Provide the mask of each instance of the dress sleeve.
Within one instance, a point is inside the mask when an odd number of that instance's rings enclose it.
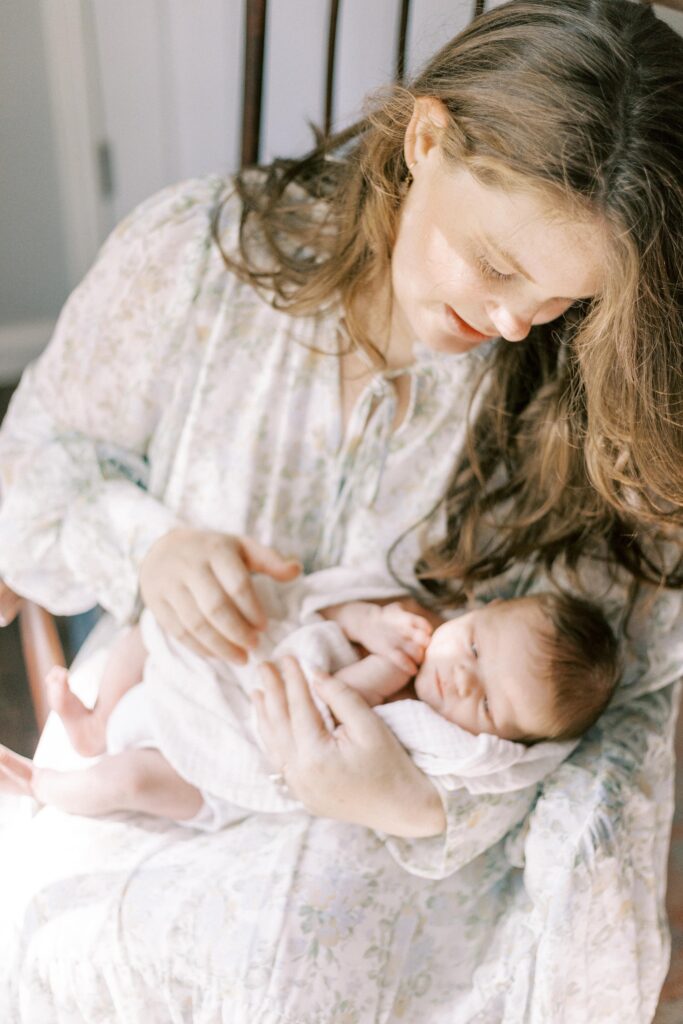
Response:
[[[441,797],[447,821],[446,829],[441,835],[424,839],[407,839],[396,837],[385,837],[386,847],[396,862],[411,874],[434,879],[444,878],[455,872],[498,843],[517,825],[523,821],[531,808],[538,791],[537,785],[511,793],[473,796],[463,789],[449,792],[432,779]]]
[[[59,614],[72,614],[98,603],[123,622],[136,611],[140,562],[153,542],[178,523],[175,516],[149,488],[150,452],[158,426],[187,362],[192,336],[188,324],[208,259],[211,216],[223,181],[208,179],[172,187],[148,200],[113,232],[88,275],[67,301],[51,341],[41,358],[25,371],[0,432],[0,476],[3,500],[0,510],[0,574],[12,588]]]

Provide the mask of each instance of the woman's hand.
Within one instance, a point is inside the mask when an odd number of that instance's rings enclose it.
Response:
[[[267,663],[261,668],[264,691],[256,690],[254,699],[261,736],[274,767],[281,772],[290,791],[313,814],[358,824],[402,837],[425,837],[439,834],[445,829],[445,816],[438,792],[426,776],[418,770],[390,730],[357,693],[341,681],[330,676],[320,676],[316,683],[316,690],[339,723],[332,733],[328,731],[314,702],[302,670],[295,658],[284,658],[281,670]]]
[[[212,531],[188,528],[177,528],[164,535],[151,547],[142,564],[140,574],[140,589],[144,603],[152,612],[163,629],[202,656],[221,657],[238,664],[246,662],[249,650],[258,644],[258,633],[266,627],[267,620],[253,586],[250,573],[263,573],[283,582],[294,579],[301,571],[298,561],[285,558],[273,549],[248,538]]]

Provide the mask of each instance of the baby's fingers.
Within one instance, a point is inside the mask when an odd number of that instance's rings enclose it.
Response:
[[[403,625],[403,631],[414,639],[420,641],[424,638],[428,641],[433,632],[433,627],[426,618],[410,613],[404,612],[405,618]]]
[[[398,668],[403,671],[413,675],[417,672],[418,664],[410,655],[406,650],[396,646],[387,652],[388,659]],[[420,663],[422,658],[420,655]]]

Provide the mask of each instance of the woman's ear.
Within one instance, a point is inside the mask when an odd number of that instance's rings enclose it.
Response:
[[[414,110],[406,131],[404,143],[404,153],[407,166],[412,170],[439,142],[440,133],[448,126],[450,115],[444,103],[435,97],[425,96],[420,96],[415,98]]]

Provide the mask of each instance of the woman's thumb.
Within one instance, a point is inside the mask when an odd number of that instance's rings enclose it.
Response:
[[[284,582],[291,581],[301,573],[301,565],[298,560],[285,557],[273,548],[262,544],[250,538],[241,538],[242,547],[245,564],[249,571],[268,575],[277,580]]]

